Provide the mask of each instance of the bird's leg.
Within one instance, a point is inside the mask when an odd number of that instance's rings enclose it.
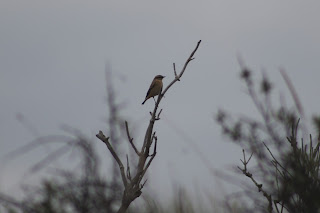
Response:
[[[154,97],[153,98],[153,99],[156,105],[156,101]]]

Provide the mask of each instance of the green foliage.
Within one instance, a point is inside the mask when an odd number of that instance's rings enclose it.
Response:
[[[261,199],[254,195],[250,197],[256,205],[251,211],[258,212],[257,208],[262,212],[283,212],[284,209],[289,212],[320,212],[320,175],[319,171],[320,163],[319,150],[320,142],[319,138],[316,143],[310,134],[307,145],[302,138],[300,143],[298,138],[300,134],[305,135],[306,133],[300,128],[298,115],[303,116],[302,108],[298,98],[290,81],[284,73],[282,73],[295,102],[297,110],[288,109],[284,105],[276,109],[272,103],[272,85],[264,74],[260,84],[260,94],[256,88],[255,82],[252,77],[252,72],[245,67],[241,73],[241,77],[244,81],[246,85],[248,93],[261,116],[261,119],[254,119],[246,117],[242,117],[234,121],[228,113],[223,111],[219,111],[216,119],[222,128],[223,133],[229,137],[232,141],[241,146],[244,150],[244,160],[242,160],[243,168],[238,167],[244,175],[248,177],[268,203],[261,205]],[[256,169],[254,173],[249,172],[248,166],[250,159],[246,159],[245,152],[252,152],[256,165]],[[320,118],[315,116],[313,120],[319,136],[320,130]]]

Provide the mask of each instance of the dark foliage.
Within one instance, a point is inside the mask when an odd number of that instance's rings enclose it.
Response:
[[[7,195],[0,194],[0,203],[3,207],[2,211],[13,212],[52,213],[60,213],[79,212],[83,213],[98,212],[115,212],[115,207],[118,206],[121,201],[121,197],[122,187],[116,178],[105,179],[99,172],[99,163],[96,151],[95,151],[91,141],[82,136],[78,136],[69,145],[77,149],[81,152],[82,165],[80,171],[73,171],[57,170],[54,179],[44,181],[39,186],[39,188],[33,188],[33,192],[28,194],[25,199],[19,200]]]
[[[277,108],[273,106],[272,99],[272,84],[264,74],[260,84],[256,85],[251,72],[248,68],[242,68],[241,77],[245,82],[248,93],[260,115],[261,119],[254,119],[244,116],[234,121],[229,114],[223,111],[219,112],[216,119],[222,128],[223,133],[243,149],[243,155],[242,166],[237,168],[251,181],[261,194],[259,198],[254,192],[249,195],[255,206],[251,211],[270,212],[288,212],[293,213],[310,212],[320,212],[320,172],[319,174],[320,160],[319,147],[320,143],[320,139],[315,139],[310,135],[306,144],[302,137],[307,134],[305,128],[301,126],[299,117],[304,118],[302,106],[290,81],[283,70],[281,73],[290,91],[297,109],[290,109],[282,105]],[[319,134],[320,126],[319,118],[314,117],[314,122]],[[267,204],[261,203],[262,196],[267,202]],[[247,167],[252,164],[256,164],[252,169]],[[251,155],[249,158],[245,156],[248,151]],[[251,156],[254,162],[250,164]],[[260,85],[260,91],[256,88]]]

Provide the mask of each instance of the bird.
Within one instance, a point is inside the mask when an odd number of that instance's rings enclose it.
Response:
[[[163,85],[162,80],[165,76],[159,75],[157,75],[153,80],[147,92],[145,99],[142,104],[143,105],[149,98],[159,95],[161,93]]]

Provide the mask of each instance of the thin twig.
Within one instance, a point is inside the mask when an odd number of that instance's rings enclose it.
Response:
[[[155,119],[158,120],[160,120],[160,115],[162,111],[162,109],[161,109]]]
[[[143,188],[148,179],[147,179],[141,184],[140,189],[141,190]]]
[[[269,148],[265,143],[264,141],[262,142],[266,148],[273,159],[277,165],[278,165],[287,173],[292,177],[292,176],[289,171],[286,170],[278,161],[274,156],[270,149]]]
[[[176,81],[180,81],[180,80],[177,74],[176,69],[175,63],[173,63],[174,74],[176,79],[178,80]]]
[[[247,165],[250,160],[252,155],[250,157],[248,161],[247,161],[245,156],[245,152],[243,149],[243,153],[244,159],[240,161],[243,163],[244,167],[242,170],[240,167],[237,168],[243,172],[243,174],[250,178],[252,182],[256,185],[260,193],[261,192],[262,192],[264,197],[268,200],[269,205],[268,206],[268,211],[271,213],[272,211],[272,199],[271,194],[268,194],[262,187],[263,185],[258,183],[253,177],[253,176],[247,169]]]
[[[155,136],[154,150],[152,155],[150,155],[151,157],[148,162],[145,168],[144,169],[142,174],[144,174],[142,176],[145,174],[151,163],[155,157],[157,152],[156,150],[157,148],[157,137]]]
[[[184,72],[185,72],[186,68],[190,61],[194,59],[193,57],[195,53],[199,47],[201,42],[201,40],[199,40],[196,47],[190,55],[188,59],[186,61],[183,67],[183,68],[179,74],[165,89],[162,94],[162,96],[166,93],[169,88],[177,81],[179,80],[177,79],[180,79]]]
[[[142,155],[140,153],[137,149],[133,143],[133,139],[130,135],[127,121],[125,121],[126,132],[128,137],[129,142],[134,150],[138,156]]]
[[[128,155],[126,155],[127,163],[127,177],[131,182],[131,175],[129,162],[128,157]]]
[[[153,141],[156,136],[156,132],[157,131],[153,132],[151,139],[150,147],[152,145]],[[149,156],[150,156],[150,155],[149,154]]]

